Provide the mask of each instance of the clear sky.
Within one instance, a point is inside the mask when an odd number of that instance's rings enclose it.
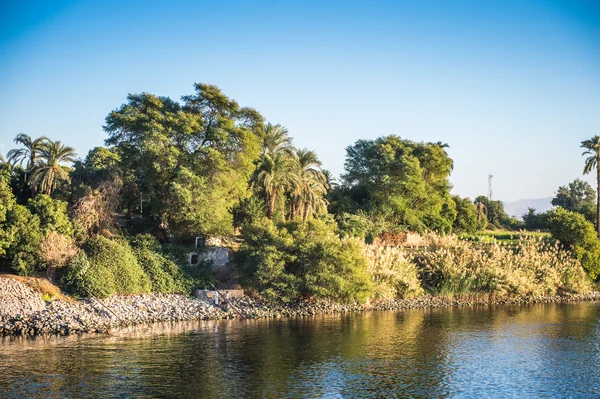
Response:
[[[522,0],[272,1],[12,1],[0,0],[0,151],[4,153],[13,146],[12,139],[21,131],[34,137],[45,135],[75,147],[81,157],[106,139],[102,127],[106,115],[125,101],[127,93],[148,92],[177,99],[193,91],[193,82],[213,83],[242,105],[256,108],[271,122],[286,125],[297,146],[316,150],[325,167],[337,174],[342,173],[346,147],[359,139],[394,134],[416,141],[448,142],[448,152],[456,163],[451,179],[456,194],[472,197],[487,193],[487,174],[493,173],[494,199],[511,200],[552,196],[558,187],[580,177],[583,166],[580,142],[600,133],[600,2],[596,0]]]

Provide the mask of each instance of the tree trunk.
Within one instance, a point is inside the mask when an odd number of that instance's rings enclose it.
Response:
[[[599,238],[600,236],[600,163],[597,163],[596,167],[597,173],[597,200],[596,219],[596,227]]]
[[[276,201],[276,194],[275,192],[270,196],[268,204],[267,217],[272,220],[273,218],[274,209]]]
[[[296,218],[297,209],[296,200],[292,198],[291,203],[290,220],[295,220]]]
[[[310,210],[310,204],[307,202],[304,203],[303,216],[303,221],[305,221],[309,218],[308,217]]]

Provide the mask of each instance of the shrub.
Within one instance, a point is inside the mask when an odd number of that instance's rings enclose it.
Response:
[[[64,266],[69,260],[79,252],[79,249],[76,245],[73,238],[55,231],[52,231],[41,241],[40,254],[41,259],[47,263],[49,274],[55,268]]]
[[[81,285],[85,290],[85,294],[101,297],[106,297],[115,294],[127,294],[149,292],[151,288],[150,280],[138,262],[131,248],[125,240],[112,240],[98,235],[89,240],[84,247],[90,265],[82,277],[85,281]]]
[[[110,270],[103,268],[97,268],[91,271],[90,263],[85,252],[81,252],[72,258],[65,269],[67,269],[61,280],[61,284],[69,291],[74,294],[82,296],[93,296],[105,298],[115,294],[117,290],[114,283],[114,279]]]
[[[190,282],[186,278],[177,264],[164,255],[160,244],[156,238],[149,234],[141,234],[132,238],[131,243],[133,250],[138,262],[142,267],[150,279],[152,292],[167,293],[182,293],[190,290]]]
[[[38,217],[32,214],[26,207],[17,204],[10,186],[10,166],[7,164],[0,164],[0,263],[10,266],[17,273],[23,275],[30,275],[35,272],[35,268],[38,262],[38,254],[40,243],[43,237],[40,228],[40,221]]]
[[[547,226],[553,237],[568,249],[572,250],[576,257],[581,261],[582,265],[593,280],[597,280],[600,276],[600,241],[592,223],[586,220],[582,214],[565,210],[558,206],[556,209],[547,212],[546,219]]]
[[[278,228],[270,221],[265,219],[261,223],[249,226],[245,231],[245,241],[237,254],[237,260],[241,270],[247,274],[249,284],[260,290],[263,296],[269,300],[279,299],[286,302],[298,297],[300,292],[298,277],[290,269],[290,265],[297,259],[290,250],[294,245],[294,240],[290,233],[284,228]]]
[[[32,213],[38,216],[40,220],[40,226],[45,236],[51,231],[55,231],[64,235],[71,236],[73,235],[73,226],[67,212],[67,203],[63,201],[52,199],[49,195],[40,194],[28,201],[28,207]]]
[[[367,235],[372,229],[372,224],[373,224],[363,212],[356,214],[343,213],[337,217],[340,234],[343,237],[348,237],[346,236],[362,239],[364,240]]]
[[[247,229],[245,242],[238,253],[238,261],[243,271],[247,273],[250,283],[268,299],[280,299],[286,302],[303,296],[325,298],[343,301],[364,301],[368,298],[371,288],[371,284],[367,269],[367,263],[362,251],[360,242],[354,239],[339,239],[334,220],[312,220],[306,223],[291,222],[278,227],[270,221],[266,220]]]
[[[478,212],[477,208],[469,198],[461,198],[460,196],[454,195],[452,198],[456,206],[456,217],[453,222],[452,230],[457,233],[461,232],[464,233],[475,233],[479,228]]]
[[[35,271],[36,267],[39,263],[39,256],[40,246],[43,236],[41,231],[39,218],[31,213],[27,208],[21,205],[16,205],[6,213],[6,222],[2,229],[5,235],[8,239],[8,245],[5,249],[5,257],[13,270],[21,275],[32,275]]]

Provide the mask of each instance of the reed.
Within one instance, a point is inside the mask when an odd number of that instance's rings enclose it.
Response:
[[[401,247],[384,246],[374,245],[364,245],[364,253],[368,261],[368,268],[374,288],[372,296],[376,299],[409,298],[419,296],[425,293],[421,285],[419,278],[419,273],[416,264],[407,252]]]
[[[551,295],[568,292],[573,293],[589,292],[592,288],[589,278],[580,264],[573,254],[563,249],[556,243],[533,236],[521,238],[516,244],[507,245],[496,242],[483,246],[460,240],[455,236],[442,237],[431,235],[426,238],[426,246],[412,258],[417,265],[424,288],[432,293],[442,295],[453,295],[463,293],[494,292],[500,295],[523,295],[528,296]]]

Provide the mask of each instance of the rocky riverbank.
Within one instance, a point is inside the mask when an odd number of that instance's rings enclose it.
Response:
[[[374,310],[391,310],[499,304],[509,303],[514,304],[600,300],[600,292],[573,295],[569,294],[543,297],[499,297],[492,295],[474,295],[458,297],[439,297],[425,296],[417,298],[381,301],[363,305],[355,304],[340,304],[327,301],[304,301],[282,305],[268,304],[249,297],[231,299],[227,304],[216,306],[208,300],[177,295],[156,294],[152,295],[116,296],[104,300],[90,299],[79,301],[43,301],[39,295],[24,284],[10,279],[0,278],[0,335],[36,335],[57,334],[64,335],[77,333],[96,332],[105,333],[114,328],[146,323],[195,320],[272,318]]]

